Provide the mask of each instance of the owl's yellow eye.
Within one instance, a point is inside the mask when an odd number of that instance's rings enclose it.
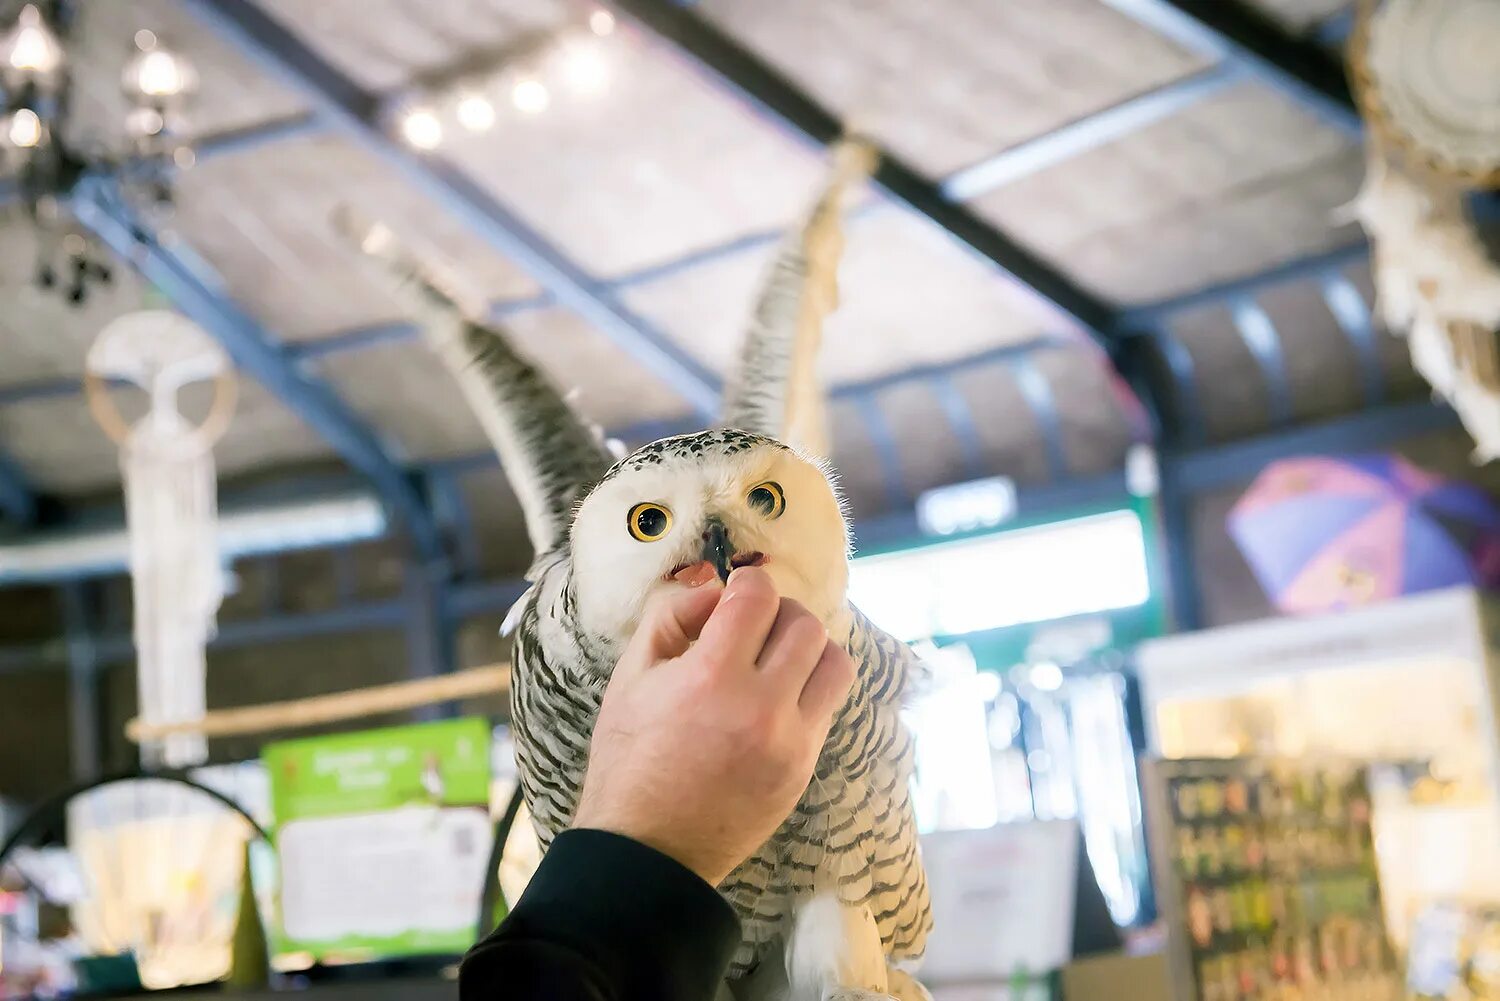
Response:
[[[661,539],[670,529],[672,521],[671,513],[666,507],[653,503],[640,503],[631,508],[627,521],[628,529],[632,537],[641,542],[652,542]]]
[[[773,481],[766,481],[752,489],[747,496],[748,504],[768,519],[778,518],[785,511],[786,503],[783,487]]]

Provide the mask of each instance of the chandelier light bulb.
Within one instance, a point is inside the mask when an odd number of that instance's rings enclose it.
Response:
[[[443,130],[441,120],[432,109],[425,107],[417,107],[407,112],[402,119],[400,126],[403,137],[412,146],[421,150],[431,150],[437,148],[443,140]]]
[[[471,92],[462,96],[456,105],[456,114],[460,125],[472,132],[484,132],[493,127],[496,119],[496,113],[493,105],[487,97],[477,92]]]
[[[14,112],[10,118],[7,129],[7,138],[12,146],[22,149],[33,149],[41,143],[43,128],[40,118],[34,110],[23,107]]]
[[[135,87],[143,95],[155,98],[167,98],[179,96],[189,88],[189,71],[182,58],[163,48],[152,48],[141,53],[134,64],[133,72]]]
[[[25,74],[50,75],[58,68],[62,60],[62,50],[60,44],[38,9],[34,4],[27,4],[18,15],[17,22],[3,43],[4,56],[6,63],[11,70]]]
[[[165,128],[165,119],[161,112],[153,108],[146,107],[134,109],[128,113],[126,122],[128,131],[137,138],[150,138],[161,134]]]
[[[606,89],[609,75],[608,68],[601,46],[588,40],[567,45],[562,54],[562,74],[569,87],[577,93],[586,96],[596,96]]]
[[[615,27],[615,17],[608,11],[601,8],[593,11],[589,17],[589,28],[595,35],[603,37],[612,33]]]
[[[516,82],[511,95],[513,104],[521,112],[527,114],[538,114],[546,110],[550,103],[550,95],[545,85],[535,78],[528,77]]]

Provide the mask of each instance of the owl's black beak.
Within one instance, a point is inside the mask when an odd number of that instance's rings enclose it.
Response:
[[[702,559],[713,564],[722,583],[727,581],[732,568],[731,560],[734,553],[734,549],[729,539],[727,530],[723,522],[718,517],[711,517],[706,520],[702,536],[703,544],[701,552]]]

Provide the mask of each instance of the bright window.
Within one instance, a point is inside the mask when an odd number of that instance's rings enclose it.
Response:
[[[881,628],[906,641],[939,636],[953,636],[1016,625],[1139,606],[1150,597],[1145,544],[1140,520],[1134,512],[1122,511],[928,546],[923,548],[855,559],[851,568],[850,599]]]

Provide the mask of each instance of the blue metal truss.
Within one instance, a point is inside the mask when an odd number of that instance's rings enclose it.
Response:
[[[188,7],[223,37],[305,98],[322,121],[401,174],[408,183],[451,211],[500,254],[523,269],[563,306],[579,314],[679,393],[705,418],[716,413],[721,389],[716,378],[681,348],[619,302],[602,282],[583,271],[494,196],[440,157],[419,154],[386,134],[379,96],[367,92],[249,0],[187,0]]]
[[[1344,47],[1354,30],[1356,19],[1356,8],[1352,1],[1348,7],[1329,16],[1319,23],[1313,32],[1313,37],[1318,43],[1330,48],[1337,49]]]
[[[985,467],[982,444],[972,410],[949,374],[936,374],[927,379],[927,384],[943,411],[945,417],[960,446],[966,476],[972,480],[984,475]]]
[[[1246,78],[1247,74],[1238,66],[1226,64],[1213,66],[1163,85],[1008,148],[947,177],[940,186],[944,196],[955,201],[968,201],[1029,175],[1102,146],[1176,114]]]
[[[36,497],[20,467],[7,455],[0,453],[0,513],[16,525],[24,527],[34,523],[37,510]]]
[[[1190,495],[1244,484],[1269,463],[1288,456],[1370,451],[1381,449],[1400,439],[1457,427],[1459,422],[1455,413],[1445,406],[1426,401],[1415,401],[1359,412],[1317,424],[1275,432],[1254,438],[1166,456],[1179,473],[1181,488]]]
[[[787,80],[780,72],[702,17],[667,0],[616,0],[616,7],[677,48],[700,73],[701,79],[739,101],[799,144],[823,147],[841,138],[846,123]],[[873,181],[890,199],[929,219],[963,246],[1001,271],[1045,308],[1108,347],[1113,346],[1116,314],[1112,307],[961,204],[952,201],[938,185],[889,152],[883,150]]]
[[[1292,260],[1251,275],[1216,284],[1190,292],[1126,310],[1121,318],[1130,327],[1148,326],[1196,309],[1222,305],[1237,299],[1252,298],[1272,289],[1300,282],[1339,276],[1347,269],[1368,261],[1370,254],[1369,244],[1362,240],[1343,247]]]
[[[97,776],[101,769],[101,737],[103,730],[99,697],[99,666],[91,621],[91,585],[84,581],[75,581],[63,586],[59,592],[62,607],[68,672],[69,738],[72,776],[77,781],[87,781]]]
[[[1282,427],[1289,425],[1293,418],[1293,399],[1288,369],[1277,329],[1268,314],[1253,299],[1241,298],[1229,304],[1234,325],[1260,370],[1267,389],[1270,420],[1273,426]]]
[[[860,393],[852,396],[852,403],[858,410],[862,426],[875,450],[882,475],[882,484],[888,505],[894,509],[902,509],[910,503],[910,497],[901,468],[899,447],[882,410],[872,394]]]
[[[1384,402],[1386,394],[1386,379],[1371,312],[1362,295],[1352,282],[1340,275],[1325,277],[1320,284],[1324,301],[1349,342],[1356,356],[1361,379],[1364,402],[1367,407],[1374,407]]]
[[[331,609],[308,613],[278,613],[250,619],[223,621],[210,642],[210,650],[225,650],[367,631],[395,631],[407,625],[410,610],[405,600],[382,600],[343,604]],[[525,581],[504,580],[445,585],[440,611],[447,629],[475,616],[502,616],[528,587]],[[67,663],[71,652],[67,642],[49,641],[40,643],[0,645],[0,676]],[[128,661],[135,655],[129,632],[114,629],[92,636],[91,658],[98,667]]]
[[[386,452],[381,444],[348,408],[324,385],[304,373],[256,322],[218,289],[215,282],[187,265],[175,248],[169,250],[129,217],[101,180],[85,180],[75,195],[74,210],[80,222],[94,231],[122,260],[130,263],[184,313],[215,337],[239,366],[331,444],[351,467],[367,477],[408,533],[415,551],[425,561],[440,561],[444,548],[428,508],[416,485]]]
[[[1188,349],[1165,324],[1149,326],[1146,334],[1163,358],[1172,382],[1173,406],[1171,412],[1177,418],[1169,423],[1165,413],[1157,415],[1163,425],[1161,430],[1181,444],[1191,446],[1200,444],[1206,436],[1206,417],[1198,392],[1194,361]]]
[[[1212,60],[1226,60],[1244,69],[1264,84],[1287,96],[1326,124],[1355,139],[1362,135],[1362,124],[1340,62],[1319,44],[1294,37],[1261,11],[1240,0],[1102,0],[1110,6],[1187,49]]]
[[[233,130],[213,134],[198,141],[193,148],[199,162],[245,153],[272,144],[292,141],[322,134],[326,131],[320,121],[312,115],[297,114]]]
[[[1036,421],[1046,458],[1050,479],[1054,481],[1068,480],[1070,474],[1062,425],[1050,384],[1028,357],[1022,356],[1010,361],[1010,367],[1021,395]]]
[[[1328,306],[1357,353],[1367,404],[1383,399],[1384,379],[1367,305],[1340,270],[1368,255],[1365,245],[1352,246],[1159,304],[1118,313],[954,202],[971,197],[1162,119],[1248,76],[1273,86],[1346,134],[1359,134],[1359,121],[1336,63],[1310,43],[1298,41],[1236,0],[1104,0],[1217,63],[1207,69],[1000,153],[935,185],[888,157],[877,179],[894,201],[923,214],[1112,351],[1124,336],[1143,331],[1158,344],[1176,383],[1179,449],[1202,440],[1203,424],[1190,355],[1165,324],[1177,312],[1211,304],[1228,305],[1270,386],[1274,424],[1290,420],[1291,398],[1277,332],[1253,297],[1268,288],[1293,281],[1317,280]],[[187,0],[193,9],[307,97],[315,112],[220,136],[200,146],[200,156],[219,155],[332,127],[353,138],[443,205],[453,208],[502,254],[530,271],[548,291],[542,297],[496,304],[496,317],[557,302],[575,309],[685,396],[702,417],[717,405],[717,380],[667,339],[620,305],[616,295],[627,284],[662,280],[702,264],[771,244],[782,231],[755,232],[610,281],[594,278],[569,261],[472,180],[437,158],[418,155],[385,135],[381,97],[364,91],[247,0]],[[1455,424],[1451,411],[1422,403],[1371,410],[1341,420],[1227,446],[1169,451],[1163,458],[1163,508],[1175,549],[1173,579],[1183,590],[1178,618],[1189,626],[1197,619],[1185,501],[1195,492],[1245,481],[1263,464],[1286,453],[1374,448],[1397,437]],[[839,133],[837,120],[732,40],[670,0],[620,0],[621,7],[694,58],[707,75],[801,139],[825,144]],[[934,391],[964,450],[966,469],[983,469],[977,429],[951,376],[984,365],[1010,363],[1058,340],[1040,337],[1031,342],[835,389],[831,395],[861,407],[879,454],[887,494],[900,513],[859,527],[862,541],[916,533],[894,440],[875,401],[877,392],[918,379]],[[457,590],[440,579],[412,576],[407,577],[409,602],[367,607],[343,624],[335,614],[318,627],[426,622],[410,631],[414,663],[451,664],[451,653],[442,656],[443,623],[512,595],[514,584],[490,584],[491,593]],[[1023,504],[1044,503],[1048,511],[1125,495],[1121,478],[1068,479],[1060,426],[1045,379],[1022,362],[1015,371],[1042,430],[1057,484],[1023,491]],[[292,350],[271,348],[300,380],[320,390],[292,362],[412,337],[411,325],[397,324],[342,334]],[[0,403],[77,391],[76,381],[57,380],[0,392]],[[618,435],[634,442],[689,428],[697,422],[654,422]],[[442,463],[444,475],[456,475],[495,462],[489,453]],[[396,469],[426,514],[426,504],[410,478]],[[883,203],[872,200],[853,210],[862,214]]]

